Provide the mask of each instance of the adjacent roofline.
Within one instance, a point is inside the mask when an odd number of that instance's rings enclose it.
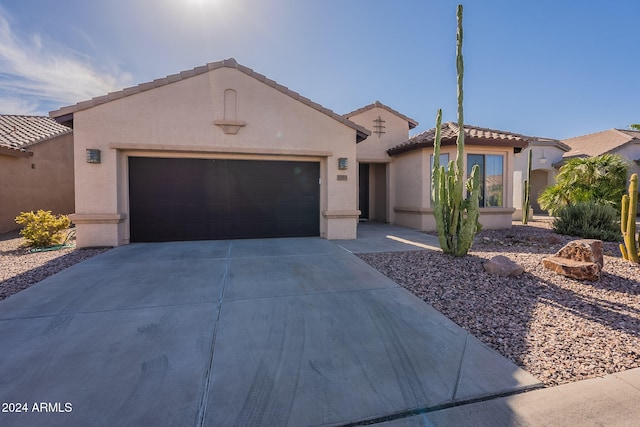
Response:
[[[640,144],[640,131],[637,131],[629,129],[623,129],[613,128],[601,131],[600,131],[565,139],[561,141],[571,148],[569,151],[562,156],[566,159],[577,157],[588,157],[592,155],[582,152],[582,147],[573,147],[568,141],[579,139],[609,132],[614,132],[622,136],[628,140],[596,155],[610,154],[628,144]]]
[[[0,114],[0,133],[0,147],[5,148],[2,154],[18,157],[29,157],[33,153],[27,153],[25,149],[40,143],[72,133],[74,129],[61,125],[50,117],[33,115],[7,114]]]
[[[564,143],[559,140],[548,138],[534,137],[530,137],[530,145],[541,146],[552,146],[560,149],[563,151],[567,152],[571,151],[571,147]]]
[[[356,110],[350,112],[343,115],[347,119],[355,115],[357,115],[377,107],[382,108],[399,117],[408,122],[409,129],[413,129],[419,124],[416,120],[412,119],[397,111],[383,104],[379,101],[375,101],[374,103],[367,105]]]
[[[364,140],[372,133],[367,129],[355,123],[327,108],[272,80],[263,75],[256,72],[250,68],[240,65],[233,57],[225,60],[214,62],[175,74],[114,92],[56,110],[50,112],[49,116],[53,118],[64,118],[68,121],[68,115],[115,100],[180,81],[221,68],[232,68],[242,72],[306,105],[317,110],[355,130],[357,134],[357,142]]]

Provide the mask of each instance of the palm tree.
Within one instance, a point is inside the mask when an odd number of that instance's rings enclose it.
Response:
[[[600,204],[613,206],[620,210],[621,199],[625,191],[628,169],[628,165],[620,155],[605,154],[600,156],[584,158],[573,158],[560,168],[560,171],[556,177],[556,184],[545,189],[539,197],[538,201],[541,207],[553,214],[562,206],[571,205],[581,202],[593,201]]]
[[[628,127],[630,127],[630,129],[640,131],[640,124],[632,124]]]

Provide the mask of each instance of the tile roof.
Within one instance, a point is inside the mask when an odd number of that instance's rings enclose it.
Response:
[[[383,104],[379,101],[375,101],[375,102],[343,115],[347,119],[351,117],[377,107],[382,108],[399,117],[407,121],[410,130],[414,128],[419,124],[416,120],[410,118],[387,106]]]
[[[57,122],[51,118],[42,116],[10,115],[0,115],[0,147],[6,149],[20,151],[25,151],[26,148],[37,143],[48,139],[72,132],[72,129]]]
[[[610,129],[604,131],[562,140],[562,142],[571,147],[571,150],[563,155],[564,158],[575,157],[596,156],[609,153],[622,146],[629,143],[640,143],[640,131],[617,129]]]
[[[225,60],[214,62],[162,78],[150,82],[142,83],[136,86],[127,88],[69,106],[63,107],[49,113],[50,117],[56,118],[71,115],[76,112],[94,107],[114,100],[132,95],[180,81],[214,70],[222,68],[234,68],[291,97],[319,111],[356,130],[358,134],[358,141],[366,139],[371,133],[365,128],[350,121],[346,118],[284,86],[245,66],[238,64],[234,58],[230,58]]]
[[[571,147],[558,140],[550,138],[536,137],[531,137],[530,142],[530,146],[552,146],[560,149],[563,151],[567,152],[571,150]]]
[[[472,145],[481,145],[502,146],[520,148],[526,147],[532,138],[519,134],[503,131],[477,127],[465,124],[464,126],[465,138],[465,144]],[[433,147],[435,136],[435,127],[416,135],[404,142],[387,150],[388,155],[394,155],[417,149],[429,147]],[[459,130],[458,124],[454,122],[446,122],[442,124],[441,143],[442,146],[451,145],[455,145]]]

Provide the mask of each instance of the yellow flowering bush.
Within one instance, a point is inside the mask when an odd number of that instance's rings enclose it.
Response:
[[[39,248],[49,247],[63,242],[64,238],[62,231],[66,229],[70,226],[70,221],[67,215],[55,215],[50,211],[39,210],[36,212],[23,212],[15,219],[16,223],[23,226],[20,233],[27,241],[29,245]]]

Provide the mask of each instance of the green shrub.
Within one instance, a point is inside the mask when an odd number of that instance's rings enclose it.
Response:
[[[545,189],[538,198],[541,208],[549,211],[552,215],[556,215],[557,210],[564,206],[591,201],[601,204],[614,206],[620,213],[620,206],[622,195],[626,192],[628,165],[623,157],[618,155],[606,154],[600,156],[585,158],[574,158],[569,160],[561,168],[556,178],[556,184]]]
[[[557,215],[553,222],[553,228],[557,233],[567,235],[609,241],[621,241],[621,236],[619,222],[619,215],[614,207],[609,205],[604,205],[593,202],[580,202],[574,205],[569,205],[559,208],[556,213]]]
[[[15,219],[16,223],[23,226],[20,233],[27,241],[29,245],[39,248],[47,247],[62,243],[64,239],[62,231],[70,226],[70,219],[65,215],[61,215],[57,216],[52,214],[51,211],[38,210],[37,212],[23,212]]]

